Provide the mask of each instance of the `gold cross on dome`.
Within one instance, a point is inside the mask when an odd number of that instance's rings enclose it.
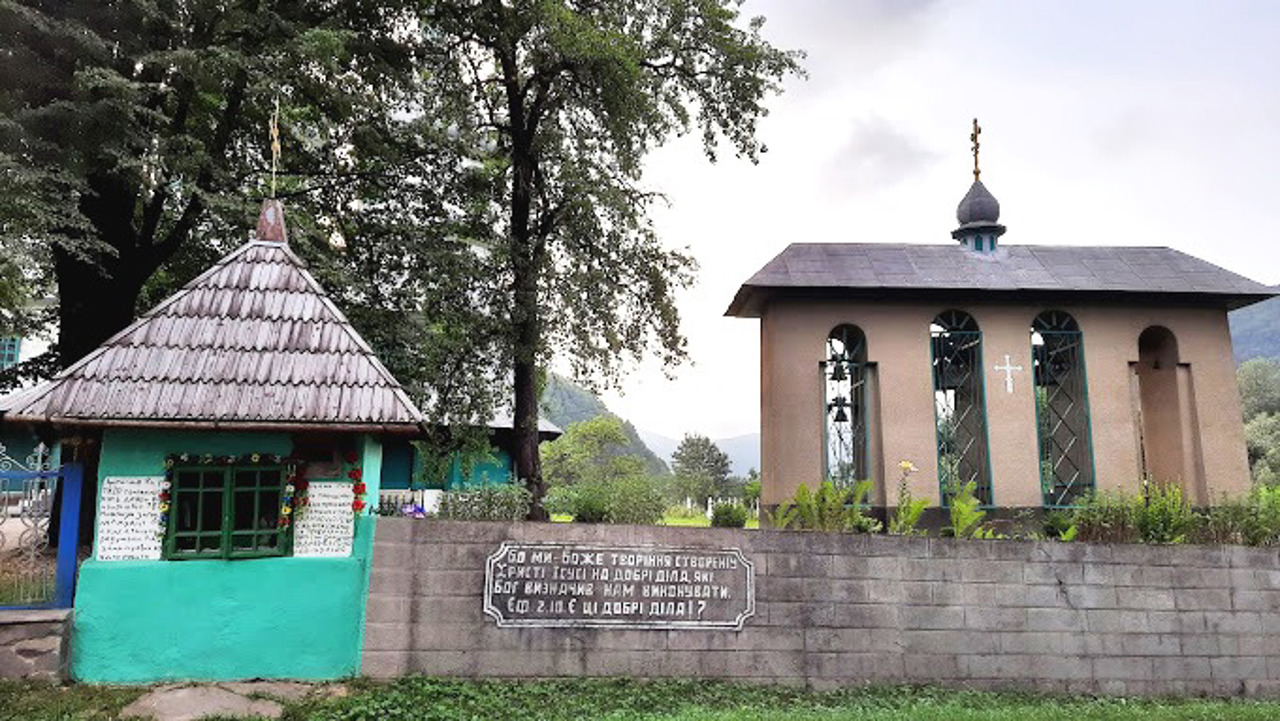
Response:
[[[271,172],[271,197],[275,199],[276,195],[277,173],[281,148],[279,138],[279,98],[277,94],[274,104],[273,112],[270,118],[269,130],[271,139],[271,151],[272,155]]]
[[[980,173],[979,164],[979,150],[980,146],[979,139],[981,128],[976,117],[973,121],[973,130],[970,136],[972,144],[972,151],[974,158],[974,166],[973,173],[975,182],[979,180]]]

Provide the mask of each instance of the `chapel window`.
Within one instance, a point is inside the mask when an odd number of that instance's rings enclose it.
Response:
[[[953,493],[971,483],[975,495],[985,507],[994,503],[991,484],[982,354],[982,335],[977,323],[969,314],[956,310],[950,310],[938,315],[930,326],[939,484],[944,506]]]
[[[1031,331],[1041,486],[1044,506],[1048,508],[1070,507],[1092,492],[1094,485],[1094,461],[1092,456],[1090,417],[1082,333],[1073,317],[1062,311],[1046,311],[1034,319]]]
[[[824,429],[824,477],[840,485],[850,486],[858,481],[869,479],[866,342],[864,333],[855,325],[839,325],[831,331],[826,342],[826,359],[820,363],[824,395],[825,418]]]
[[[165,557],[169,559],[215,559],[252,558],[289,555],[292,538],[291,507],[292,495],[285,467],[278,465],[175,465],[168,476],[170,482],[165,543]]]

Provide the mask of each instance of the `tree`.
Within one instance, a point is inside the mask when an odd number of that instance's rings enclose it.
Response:
[[[610,415],[600,415],[593,419],[571,424],[563,435],[555,440],[543,443],[540,449],[543,455],[545,480],[549,485],[566,486],[599,483],[644,475],[643,458],[623,453],[629,441],[619,419]]]
[[[1262,413],[1280,414],[1280,360],[1256,358],[1242,363],[1237,370],[1237,382],[1241,398],[1245,420],[1247,421]]]
[[[241,241],[269,187],[267,119],[278,101],[285,141],[282,194],[317,201],[321,190],[372,183],[397,175],[359,167],[396,143],[386,139],[409,107],[407,88],[415,79],[418,37],[403,30],[412,19],[409,0],[309,3],[280,0],[184,1],[0,0],[0,149],[0,250],[34,259],[30,279],[44,295],[57,289],[58,365],[73,362],[132,320],[148,292],[165,293]],[[298,215],[315,219],[316,226],[292,229],[324,242],[350,206],[332,205]]]
[[[1260,413],[1249,420],[1245,426],[1246,445],[1252,476],[1255,482],[1270,485],[1280,484],[1280,413]]]
[[[672,456],[675,485],[678,495],[703,502],[711,495],[724,492],[730,476],[730,459],[708,437],[696,434],[686,434]]]
[[[642,162],[648,151],[677,134],[697,128],[710,159],[722,142],[753,161],[762,150],[755,131],[767,97],[778,91],[781,78],[798,71],[797,54],[777,50],[760,37],[762,18],[741,26],[735,0],[424,0],[423,24],[434,47],[430,91],[451,99],[448,123],[475,148],[488,150],[470,163],[487,172],[492,231],[476,242],[490,251],[500,272],[482,280],[504,289],[504,331],[490,355],[507,363],[507,372],[493,375],[495,382],[511,381],[514,392],[516,474],[528,484],[535,500],[531,518],[546,518],[540,502],[545,490],[537,444],[538,373],[552,348],[562,352],[579,379],[615,380],[622,362],[654,348],[666,364],[680,362],[686,353],[672,292],[690,284],[695,263],[689,255],[663,248],[647,219],[647,208],[658,197],[640,186]]]

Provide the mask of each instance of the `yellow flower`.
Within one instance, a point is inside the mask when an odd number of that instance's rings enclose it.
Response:
[[[907,460],[902,460],[899,464],[900,469],[905,473],[910,474],[918,471],[918,468],[911,461]]]
[[[283,505],[281,508],[281,515],[287,516],[291,514],[292,508],[288,505]]]
[[[161,503],[159,507],[159,512],[164,513],[168,511],[170,507],[168,503]]]

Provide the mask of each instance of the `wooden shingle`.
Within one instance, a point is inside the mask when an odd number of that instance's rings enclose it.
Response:
[[[6,419],[88,425],[128,421],[227,426],[252,425],[415,427],[422,423],[422,414],[287,244],[254,240],[234,251],[82,359],[42,385],[0,398],[0,411]]]

